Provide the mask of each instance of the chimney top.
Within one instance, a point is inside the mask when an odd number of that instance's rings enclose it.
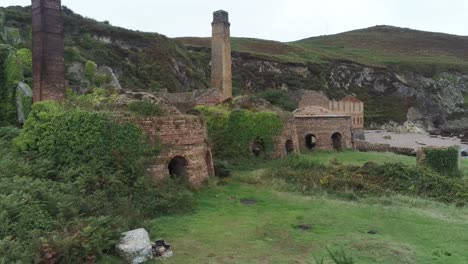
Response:
[[[222,23],[229,24],[229,13],[223,10],[218,10],[213,13],[213,24]]]

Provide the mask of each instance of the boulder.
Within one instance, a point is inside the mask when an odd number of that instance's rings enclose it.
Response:
[[[117,253],[123,258],[130,263],[135,264],[142,263],[152,258],[152,246],[148,232],[144,228],[134,230],[123,233],[119,243],[116,247]]]
[[[21,82],[20,82],[17,87],[16,92],[16,103],[18,118],[18,123],[22,125],[26,120],[31,110],[33,93],[32,89],[26,84]]]
[[[110,80],[109,83],[105,84],[106,89],[107,88],[110,88],[116,90],[122,90],[122,88],[118,80],[117,76],[116,76],[111,68],[107,66],[102,66],[97,69],[97,73],[103,75],[108,76],[109,80]]]

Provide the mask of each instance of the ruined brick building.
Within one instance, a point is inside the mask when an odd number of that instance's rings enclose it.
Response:
[[[307,107],[314,106],[321,107],[328,110],[330,114],[349,116],[351,117],[351,125],[352,129],[353,139],[365,140],[364,129],[364,103],[355,97],[350,95],[345,97],[340,100],[331,100],[322,93],[315,91],[304,91],[301,98],[298,103],[298,108],[301,109]]]
[[[184,114],[198,105],[214,105],[222,103],[232,98],[232,84],[230,34],[230,25],[227,12],[221,10],[213,13],[212,33],[211,88],[185,93],[172,93],[162,92],[157,95],[179,109],[163,117],[119,117],[119,122],[131,122],[140,127],[153,142],[162,146],[162,150],[148,169],[155,181],[159,181],[170,176],[183,176],[196,188],[214,174],[212,155],[205,122],[202,117]],[[280,112],[280,116],[283,121],[283,131],[273,139],[275,146],[272,154],[273,158],[283,158],[292,153],[311,150],[343,149],[353,147],[353,138],[363,126],[363,103],[354,97],[346,97],[339,101],[332,101],[318,92],[305,92],[299,103],[299,108],[293,113]],[[63,47],[63,22],[60,0],[32,0],[33,18],[33,52],[34,102],[46,100],[63,100],[65,92],[65,87]],[[254,152],[258,150],[258,143],[253,140],[251,147]]]
[[[156,157],[148,169],[154,180],[158,181],[170,176],[177,177],[186,177],[192,186],[198,187],[210,177],[214,175],[213,163],[204,120],[200,117],[195,116],[183,115],[177,112],[169,116],[144,118],[136,117],[119,118],[118,122],[132,122],[141,128],[155,144],[160,144],[162,148],[161,153]],[[32,0],[33,48],[33,61],[34,103],[49,100],[62,100],[65,94],[65,90],[63,26],[61,0]],[[201,94],[198,100],[208,102],[212,99],[208,96]],[[218,90],[214,89],[215,98],[217,98]],[[218,103],[217,99],[212,102]]]

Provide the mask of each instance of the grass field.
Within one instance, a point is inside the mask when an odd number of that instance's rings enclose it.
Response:
[[[468,179],[468,159],[462,159],[461,164],[461,169],[467,179]]]
[[[296,194],[278,191],[270,186],[261,185],[252,180],[266,167],[277,166],[279,162],[270,162],[244,170],[235,171],[231,182],[225,186],[211,188],[196,194],[197,210],[191,214],[158,218],[148,223],[147,227],[154,239],[162,238],[172,243],[175,256],[159,263],[316,263],[314,258],[324,258],[326,263],[332,263],[327,252],[327,247],[333,252],[343,251],[357,263],[468,263],[468,252],[466,248],[468,241],[468,208],[460,208],[427,200],[402,196],[369,197],[351,201],[335,198],[324,193],[318,194],[310,197]],[[415,158],[383,153],[362,153],[349,151],[340,153],[332,152],[323,152],[307,154],[308,158],[325,162],[335,158],[343,163],[360,164],[371,160],[378,163],[399,161],[409,164],[415,164]],[[244,205],[239,201],[243,199],[257,200],[255,205]],[[296,229],[296,225],[311,225],[311,230]],[[107,259],[102,263],[119,263],[114,259]],[[377,231],[376,235],[368,234],[369,230]],[[465,169],[468,163],[464,162]]]

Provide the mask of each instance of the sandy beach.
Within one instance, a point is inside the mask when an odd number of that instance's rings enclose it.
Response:
[[[399,147],[407,147],[416,149],[421,147],[428,146],[444,147],[447,146],[455,146],[453,145],[461,146],[462,149],[468,149],[468,144],[462,144],[460,139],[453,137],[432,136],[428,134],[408,133],[400,133],[390,132],[379,130],[366,130],[365,133],[366,141],[373,143],[388,144],[392,146]]]

